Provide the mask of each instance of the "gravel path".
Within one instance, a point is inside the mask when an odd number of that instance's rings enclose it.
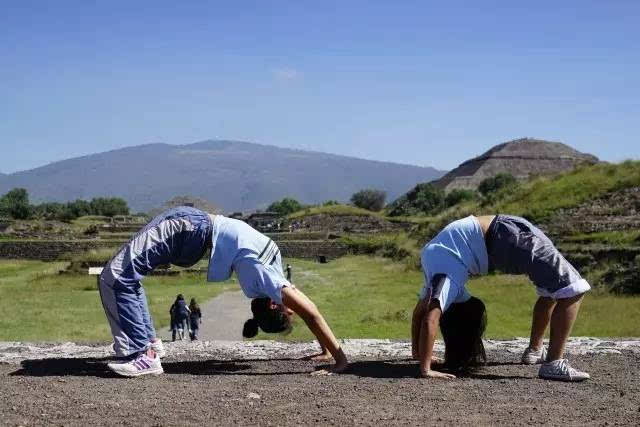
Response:
[[[0,425],[238,425],[577,425],[640,425],[640,340],[573,339],[568,346],[569,357],[574,365],[591,373],[591,380],[577,384],[545,381],[537,378],[537,367],[520,365],[518,360],[527,340],[487,341],[489,364],[476,374],[450,381],[417,379],[417,363],[408,359],[410,343],[384,340],[343,340],[342,344],[350,357],[351,365],[345,374],[322,377],[309,375],[321,364],[297,359],[316,350],[314,343],[208,341],[167,343],[168,357],[163,360],[164,375],[128,379],[116,377],[106,369],[108,346],[67,344],[0,343]],[[441,355],[442,344],[438,343],[436,350]]]

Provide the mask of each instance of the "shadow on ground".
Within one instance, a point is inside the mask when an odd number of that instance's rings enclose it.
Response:
[[[165,374],[206,375],[281,375],[308,374],[314,370],[309,368],[308,363],[304,364],[303,369],[291,370],[291,363],[286,364],[286,369],[282,369],[285,365],[278,363],[273,368],[273,362],[288,362],[296,359],[276,359],[268,361],[260,360],[242,360],[238,361],[220,360],[210,360],[170,362],[166,361],[162,363]],[[108,369],[107,363],[114,362],[114,358],[51,358],[47,359],[24,360],[21,364],[21,368],[11,373],[12,376],[29,376],[36,377],[59,376],[87,376],[109,378],[120,377]],[[270,365],[272,369],[266,370],[262,365]]]
[[[21,368],[16,371],[11,373],[12,376],[32,376],[36,377],[57,376],[88,376],[108,378],[112,378],[117,376],[107,368],[106,364],[113,360],[109,358],[53,358],[47,359],[26,360],[21,363]]]
[[[381,360],[373,361],[355,361],[350,364],[348,370],[344,373],[361,377],[376,378],[414,378],[418,377],[418,363],[413,361]],[[488,380],[521,379],[530,379],[530,377],[518,375],[500,375],[488,373],[488,369],[494,366],[501,366],[518,365],[514,363],[506,363],[490,362],[485,367],[473,372],[462,374],[458,374],[459,377]],[[434,364],[432,369],[446,371],[441,364]],[[329,368],[328,365],[320,368]]]

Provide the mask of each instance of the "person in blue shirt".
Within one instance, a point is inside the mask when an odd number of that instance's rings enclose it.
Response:
[[[219,215],[211,215],[197,209],[183,206],[165,211],[153,219],[116,253],[106,265],[100,277],[100,296],[113,335],[115,355],[131,359],[122,363],[108,363],[109,369],[122,376],[138,376],[148,374],[161,374],[163,370],[160,360],[164,352],[161,341],[157,339],[141,280],[158,265],[173,264],[184,267],[194,265],[211,249],[207,281],[224,281],[235,271],[245,296],[257,300],[252,303],[253,319],[248,323],[270,333],[287,331],[290,327],[290,317],[294,312],[301,317],[319,341],[322,352],[311,359],[323,360],[333,356],[335,363],[330,370],[341,373],[347,366],[347,359],[333,333],[313,302],[287,280],[283,275],[280,251],[274,242],[245,223]],[[245,326],[246,335],[253,331]]]
[[[534,308],[529,346],[521,357],[524,364],[541,364],[539,374],[540,378],[568,381],[581,381],[589,378],[589,374],[573,369],[563,357],[564,348],[576,318],[583,295],[591,288],[571,264],[563,257],[544,233],[525,219],[508,215],[470,216],[449,224],[422,249],[421,260],[425,282],[413,313],[412,326],[412,356],[420,361],[420,375],[426,377],[456,378],[453,374],[445,373],[431,369],[433,349],[437,329],[440,328],[445,344],[445,366],[453,372],[462,371],[487,361],[482,339],[486,323],[486,310],[482,301],[470,295],[465,287],[470,275],[479,275],[495,269],[508,274],[526,274],[535,285],[539,296]],[[548,353],[543,346],[544,332],[550,324],[550,337]]]

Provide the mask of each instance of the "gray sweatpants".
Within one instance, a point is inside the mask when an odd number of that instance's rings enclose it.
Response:
[[[523,218],[507,215],[497,215],[492,222],[485,237],[489,259],[489,269],[496,269],[508,274],[526,274],[536,286],[538,295],[558,299],[569,298],[583,293],[591,289],[587,281],[583,279],[577,270],[567,261],[543,232],[528,221]]]

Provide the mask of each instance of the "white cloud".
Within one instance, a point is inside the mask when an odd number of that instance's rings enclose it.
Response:
[[[272,69],[272,73],[275,78],[282,81],[288,81],[295,80],[301,77],[301,72],[295,69],[283,67],[284,68],[276,68]]]

